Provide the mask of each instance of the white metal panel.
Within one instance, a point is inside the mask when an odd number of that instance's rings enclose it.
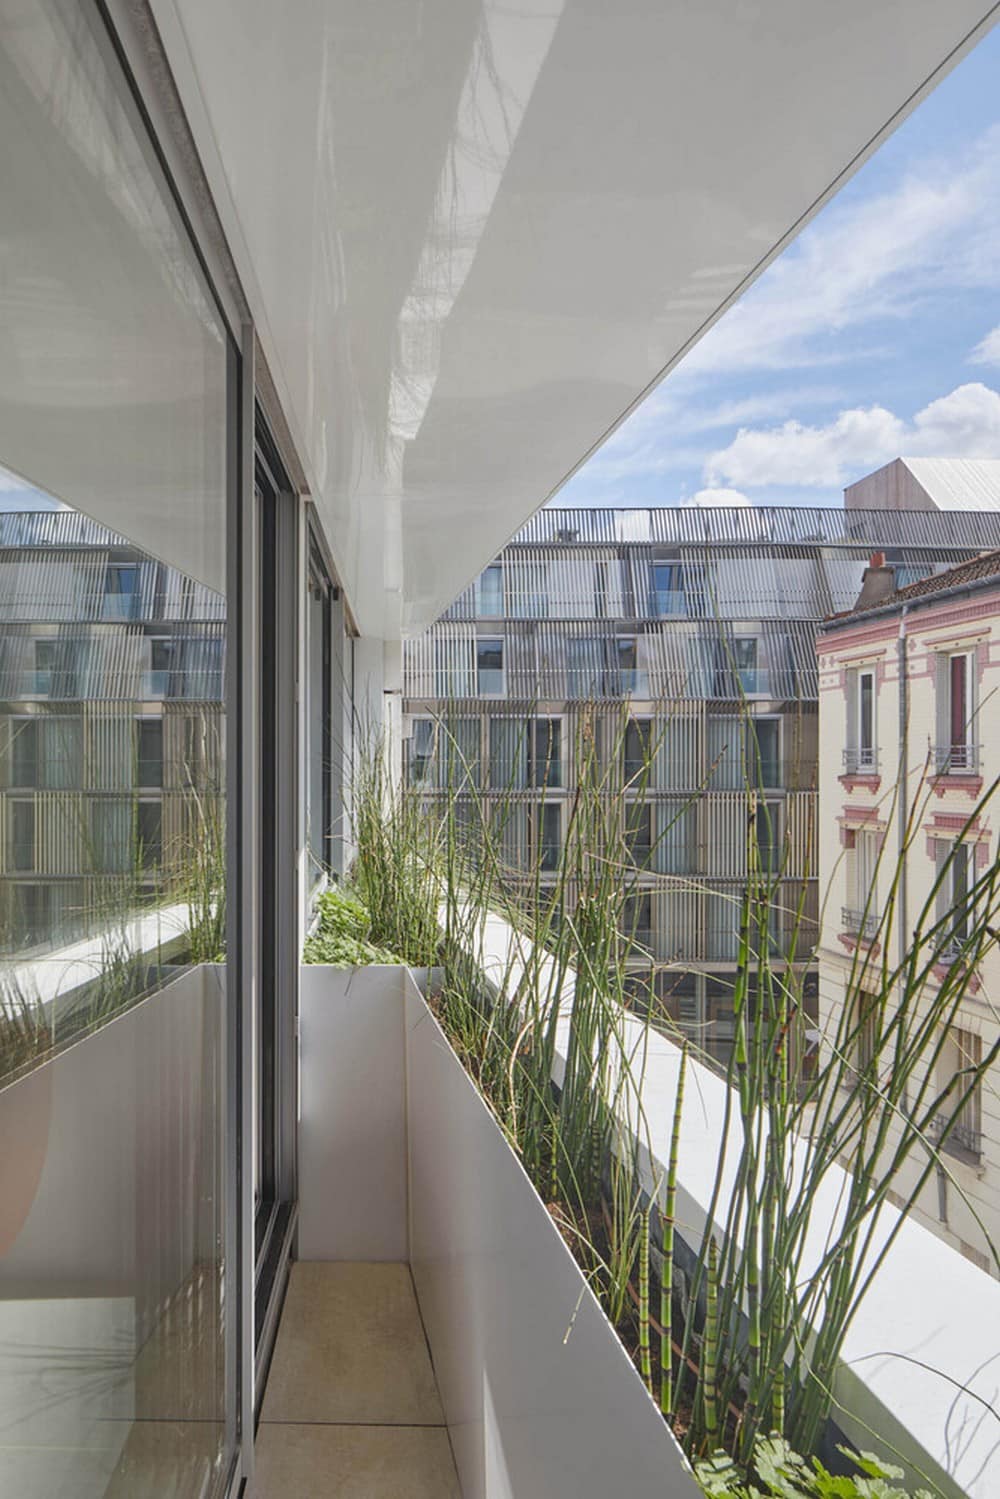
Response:
[[[151,1],[259,332],[356,617],[364,632],[426,626],[736,296],[991,19],[990,0],[844,0],[837,5],[768,0],[752,5],[608,0],[430,0],[416,7],[380,0],[301,0],[293,7],[214,0]]]
[[[412,1267],[465,1499],[498,1499],[507,1494],[542,1499],[608,1499],[608,1495],[658,1495],[665,1499],[695,1499],[699,1492],[672,1437],[588,1287],[545,1208],[411,980],[406,984]]]
[[[298,1256],[305,1260],[405,1261],[408,1256],[405,1094],[405,1057],[401,967],[332,968],[325,965],[302,965],[300,972],[300,1031],[301,1049],[298,1177],[299,1189]]]

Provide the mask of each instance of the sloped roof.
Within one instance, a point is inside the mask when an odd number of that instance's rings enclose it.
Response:
[[[893,596],[892,602],[904,603],[914,599],[971,583],[985,580],[1000,575],[1000,550],[993,550],[958,564],[941,572],[916,581],[897,590]]]
[[[973,558],[896,590],[889,597],[861,608],[857,607],[831,615],[824,625],[833,625],[871,613],[895,607],[969,584],[982,583],[994,578],[1000,581],[1000,549],[982,553]]]
[[[981,510],[1000,511],[1000,459],[972,459],[902,456],[901,461],[940,510]]]

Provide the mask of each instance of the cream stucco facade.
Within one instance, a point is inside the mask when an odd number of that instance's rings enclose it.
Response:
[[[995,1054],[999,1037],[1000,950],[989,936],[980,951],[973,934],[987,907],[995,912],[998,810],[991,792],[1000,772],[1000,554],[995,554],[894,594],[889,574],[887,602],[828,621],[819,639],[820,944],[819,1005],[824,1047],[844,1046],[844,1016],[858,1017],[849,1042],[856,1056],[855,1086],[864,1086],[866,1061],[881,1089],[894,1062],[893,1039],[879,1048],[872,1027],[862,1022],[866,994],[891,993],[883,1027],[904,999],[913,1027],[950,993],[955,997],[946,1031],[936,1026],[924,1058],[911,1079],[901,1106],[914,1115],[951,1087],[940,1114],[958,1113],[942,1142],[939,1125],[926,1130],[940,1152],[919,1193],[916,1211],[921,1220],[982,1267],[1000,1273],[989,1243],[1000,1244],[1000,1063],[994,1062],[963,1105],[955,1076]],[[918,1147],[898,1179],[907,1194],[929,1157]]]

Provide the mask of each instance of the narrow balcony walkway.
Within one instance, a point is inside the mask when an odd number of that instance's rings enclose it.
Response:
[[[461,1499],[450,1443],[408,1266],[404,1264],[301,1262],[293,1265],[264,1398],[256,1445],[257,1474],[253,1499],[457,1499]]]

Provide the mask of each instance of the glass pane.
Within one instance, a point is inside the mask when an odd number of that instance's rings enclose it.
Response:
[[[504,613],[503,582],[503,571],[501,563],[494,563],[489,566],[480,577],[478,585],[478,614],[485,618],[495,618],[502,617]]]
[[[870,763],[873,757],[874,739],[873,695],[874,681],[871,673],[863,672],[859,678],[859,747],[863,763]]]
[[[562,783],[561,748],[561,733],[562,725],[560,719],[541,719],[534,721],[532,734],[529,740],[530,766],[530,782],[535,787],[559,787]]]
[[[503,641],[498,639],[479,639],[476,644],[477,688],[479,695],[499,695],[503,690]]]
[[[527,767],[528,749],[528,726],[523,719],[491,718],[489,725],[489,771],[490,787],[499,790],[509,789],[514,790],[523,789],[528,783]]]
[[[306,691],[306,723],[305,772],[307,845],[310,857],[310,884],[316,883],[332,866],[330,782],[332,769],[330,722],[332,690],[331,667],[332,601],[329,582],[320,568],[318,558],[313,558],[310,567],[306,618],[308,677]]]
[[[0,0],[0,200],[3,204],[3,291],[0,308],[0,810],[6,854],[0,886],[0,1494],[101,1499],[110,1494],[212,1499],[221,1492],[236,1440],[233,1205],[229,1151],[226,999],[221,967],[225,924],[223,699],[228,431],[234,355],[91,0]]]

